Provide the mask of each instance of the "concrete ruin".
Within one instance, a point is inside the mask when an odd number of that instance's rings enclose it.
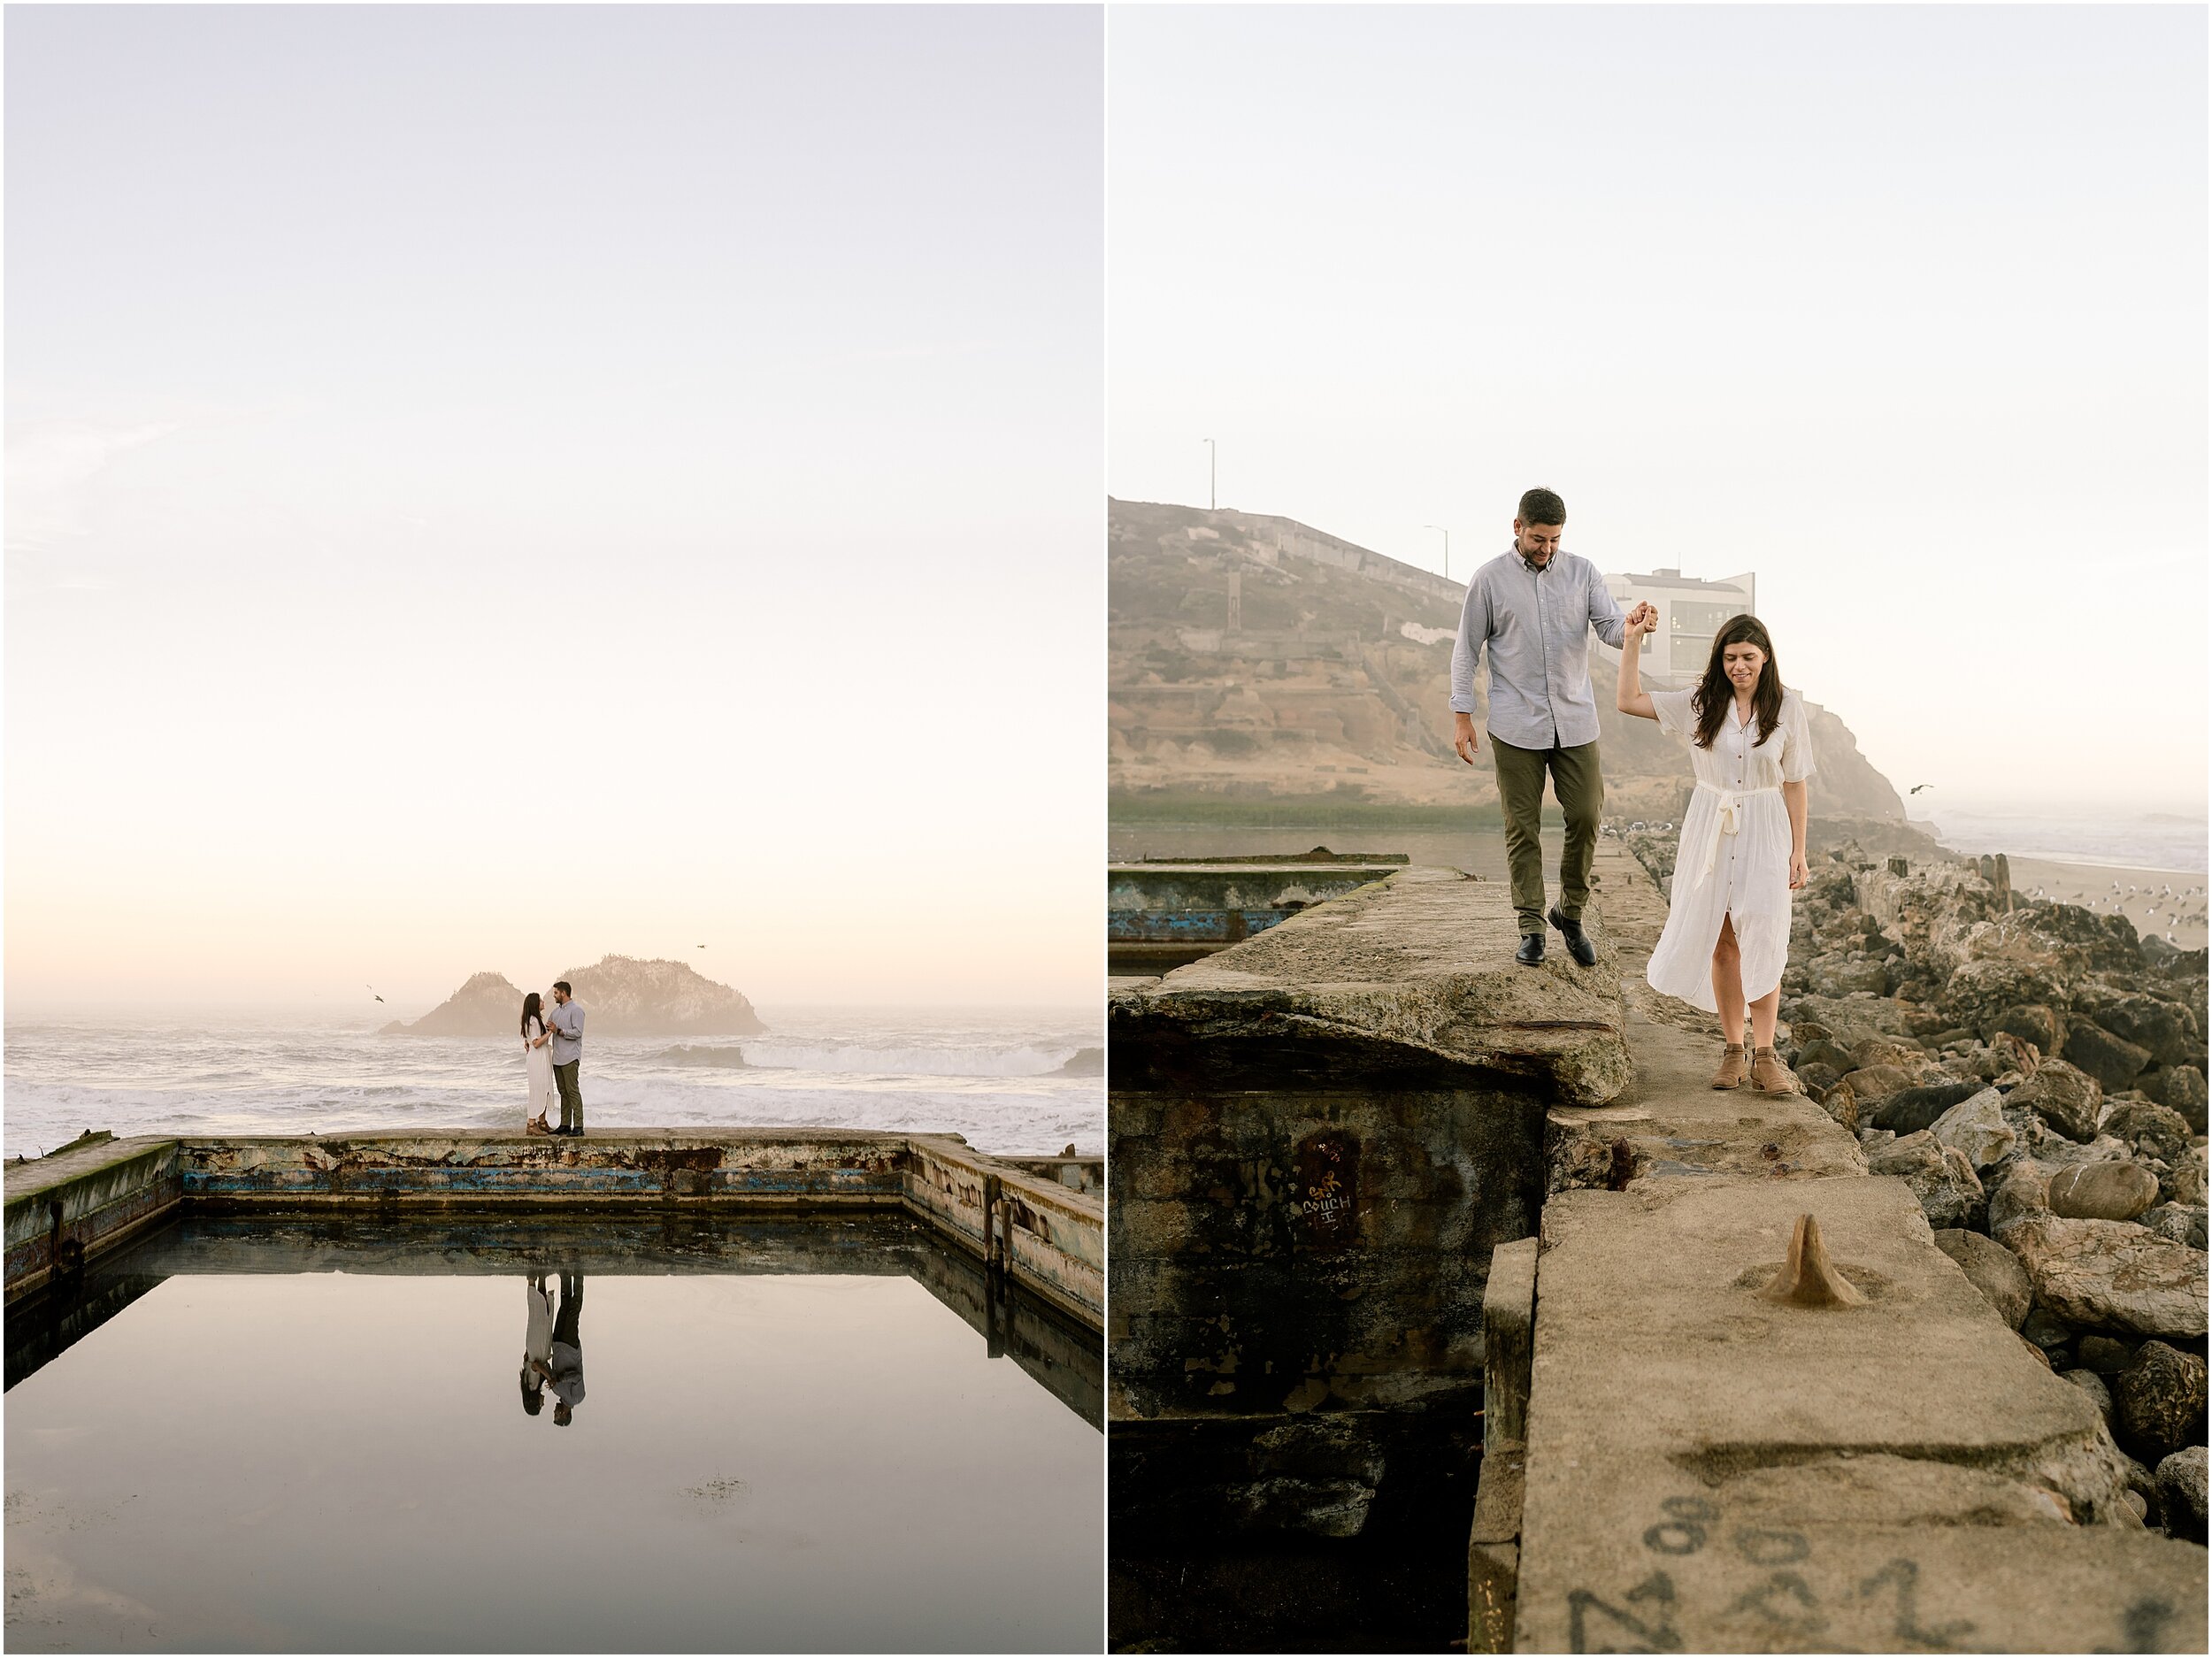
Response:
[[[1598,966],[1517,969],[1506,892],[1449,871],[1407,870],[1111,1002],[1110,1643],[1170,1640],[1317,1648],[1373,1636],[1380,1562],[1442,1531],[1460,1562],[1469,1651],[2204,1650],[2206,1552],[2144,1530],[2124,1498],[2124,1462],[2089,1396],[2053,1375],[1943,1250],[1904,1182],[1870,1175],[1855,1138],[1803,1097],[1711,1091],[1711,1021],[1645,988],[1640,971],[1666,906],[1635,861],[1611,846],[1599,856]],[[1770,1298],[1795,1239],[1847,1292]],[[1472,1492],[1444,1466],[1455,1455],[1481,1470]]]
[[[319,1209],[387,1217],[468,1209],[500,1213],[683,1212],[709,1209],[889,1209],[913,1214],[1005,1278],[1089,1330],[1100,1330],[1105,1304],[1102,1201],[1055,1173],[1040,1174],[972,1150],[957,1137],[803,1129],[720,1130],[621,1129],[573,1138],[453,1130],[388,1135],[147,1137],[100,1142],[43,1159],[10,1163],[5,1175],[6,1296],[10,1305],[179,1215]]]

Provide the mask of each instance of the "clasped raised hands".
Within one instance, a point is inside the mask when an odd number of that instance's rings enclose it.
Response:
[[[1639,602],[1625,617],[1625,631],[1631,637],[1640,636],[1655,630],[1659,616],[1655,607],[1647,602]]]

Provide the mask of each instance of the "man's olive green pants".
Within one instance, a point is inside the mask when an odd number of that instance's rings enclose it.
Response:
[[[1540,750],[1519,748],[1489,735],[1505,828],[1512,899],[1522,934],[1542,933],[1546,929],[1544,882],[1540,834],[1541,805],[1547,771],[1566,822],[1560,873],[1560,910],[1568,920],[1579,920],[1585,910],[1604,797],[1598,742]]]

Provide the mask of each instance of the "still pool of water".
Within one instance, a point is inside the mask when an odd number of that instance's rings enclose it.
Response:
[[[1099,1339],[987,1281],[977,1266],[904,1218],[556,1224],[446,1218],[434,1224],[190,1218],[88,1273],[80,1293],[9,1316],[5,1429],[7,1645],[11,1650],[585,1651],[1099,1651],[1102,1643]],[[536,1357],[537,1409],[526,1409],[525,1355]]]

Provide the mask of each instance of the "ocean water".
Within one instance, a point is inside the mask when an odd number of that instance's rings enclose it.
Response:
[[[2102,812],[2037,807],[1925,805],[1915,801],[1909,810],[1915,821],[1955,851],[1976,855],[1996,853],[2072,864],[2202,873],[2207,871],[2207,820],[2203,813]]]
[[[1053,1074],[1081,1050],[1103,1046],[1098,1015],[1079,1010],[820,1008],[761,1009],[768,1034],[741,1038],[588,1038],[580,1080],[588,1127],[834,1126],[895,1132],[957,1132],[979,1150],[1003,1155],[1098,1154],[1103,1147],[1104,1079]],[[349,1026],[265,1016],[125,1022],[111,1019],[10,1020],[5,1034],[4,1154],[37,1155],[90,1128],[123,1135],[186,1131],[242,1133],[411,1132],[440,1127],[520,1128],[524,1115],[523,1053],[518,1039],[381,1037],[365,1021]]]

